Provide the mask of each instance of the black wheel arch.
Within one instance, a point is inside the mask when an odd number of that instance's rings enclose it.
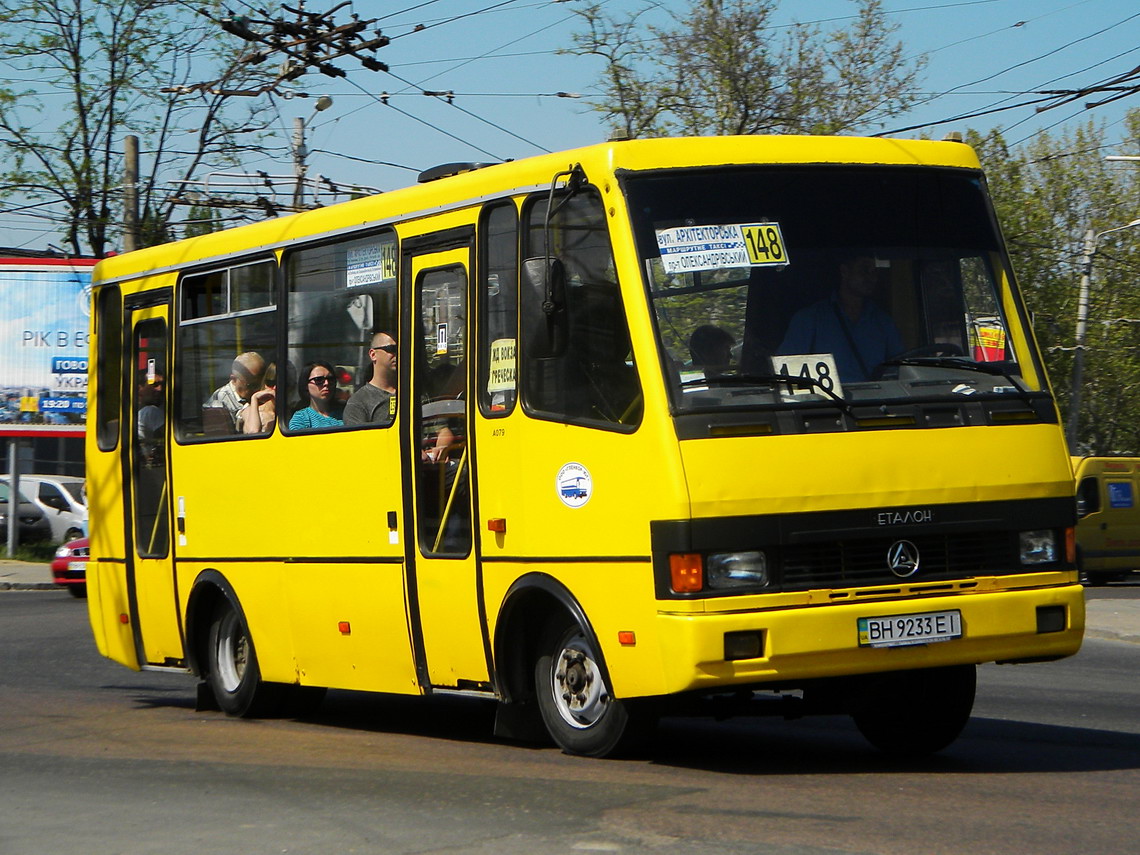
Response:
[[[517,578],[507,591],[497,619],[493,644],[497,692],[503,703],[527,702],[533,695],[533,667],[538,655],[539,643],[551,620],[560,616],[576,622],[599,656],[598,666],[608,686],[613,686],[599,641],[582,605],[564,584],[544,573],[531,572]]]
[[[235,591],[224,575],[212,568],[199,573],[192,585],[187,607],[185,630],[187,658],[191,673],[204,678],[208,659],[207,649],[210,621],[219,601],[224,600],[239,614],[245,625],[249,625]]]

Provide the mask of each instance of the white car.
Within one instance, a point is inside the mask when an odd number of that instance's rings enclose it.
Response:
[[[21,473],[19,477],[20,492],[41,510],[51,526],[51,537],[54,542],[66,542],[85,536],[87,532],[88,512],[83,478],[78,476],[30,474]],[[8,483],[9,475],[0,475],[0,483]]]

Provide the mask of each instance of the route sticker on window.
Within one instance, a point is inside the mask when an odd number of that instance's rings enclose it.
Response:
[[[490,348],[489,367],[487,389],[488,394],[499,392],[514,391],[516,387],[516,339],[497,339],[491,342]]]
[[[388,263],[386,257],[394,247],[378,244],[350,247],[347,252],[346,265],[346,287],[350,288],[383,282],[385,278],[385,268]]]
[[[670,274],[738,267],[784,266],[789,263],[779,224],[769,223],[689,226],[661,229],[655,232],[664,270]]]
[[[843,396],[838,370],[832,353],[818,353],[817,354],[783,355],[772,357],[773,370],[779,375],[804,378],[805,382],[801,384],[786,384],[780,389],[781,395],[786,397],[807,396],[821,396],[828,397],[829,392],[839,397]]]
[[[559,471],[556,480],[556,490],[561,501],[570,508],[579,508],[588,502],[592,493],[592,480],[590,474],[580,463],[566,463]]]

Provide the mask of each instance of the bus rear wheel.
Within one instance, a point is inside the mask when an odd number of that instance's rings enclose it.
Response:
[[[976,692],[976,667],[972,665],[955,666],[881,674],[867,679],[851,710],[851,715],[858,729],[871,744],[883,752],[900,756],[923,756],[943,749],[955,740],[969,720]]]
[[[615,698],[606,682],[599,653],[577,622],[556,622],[545,634],[535,666],[535,683],[539,710],[548,733],[566,753],[581,756],[604,757],[619,749],[628,749],[641,742],[651,730],[653,722],[646,714]]]
[[[269,714],[281,703],[281,686],[262,682],[255,650],[244,618],[238,609],[227,600],[221,599],[216,607],[209,626],[207,656],[208,668],[207,681],[221,710],[230,716],[249,717]]]

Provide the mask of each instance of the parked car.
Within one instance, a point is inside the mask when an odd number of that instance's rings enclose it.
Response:
[[[63,475],[19,474],[20,492],[39,507],[50,524],[52,541],[64,543],[87,534],[88,509],[86,504],[85,481],[83,477]],[[9,483],[9,475],[1,475],[0,482]]]
[[[56,551],[51,567],[54,584],[65,587],[75,597],[86,597],[86,569],[89,558],[89,541],[86,536],[61,545]]]
[[[19,520],[17,533],[18,541],[24,543],[49,540],[52,534],[50,523],[40,509],[26,497],[22,489],[20,499],[16,504],[16,512]],[[0,481],[0,542],[6,542],[8,521],[11,506],[9,484]]]

